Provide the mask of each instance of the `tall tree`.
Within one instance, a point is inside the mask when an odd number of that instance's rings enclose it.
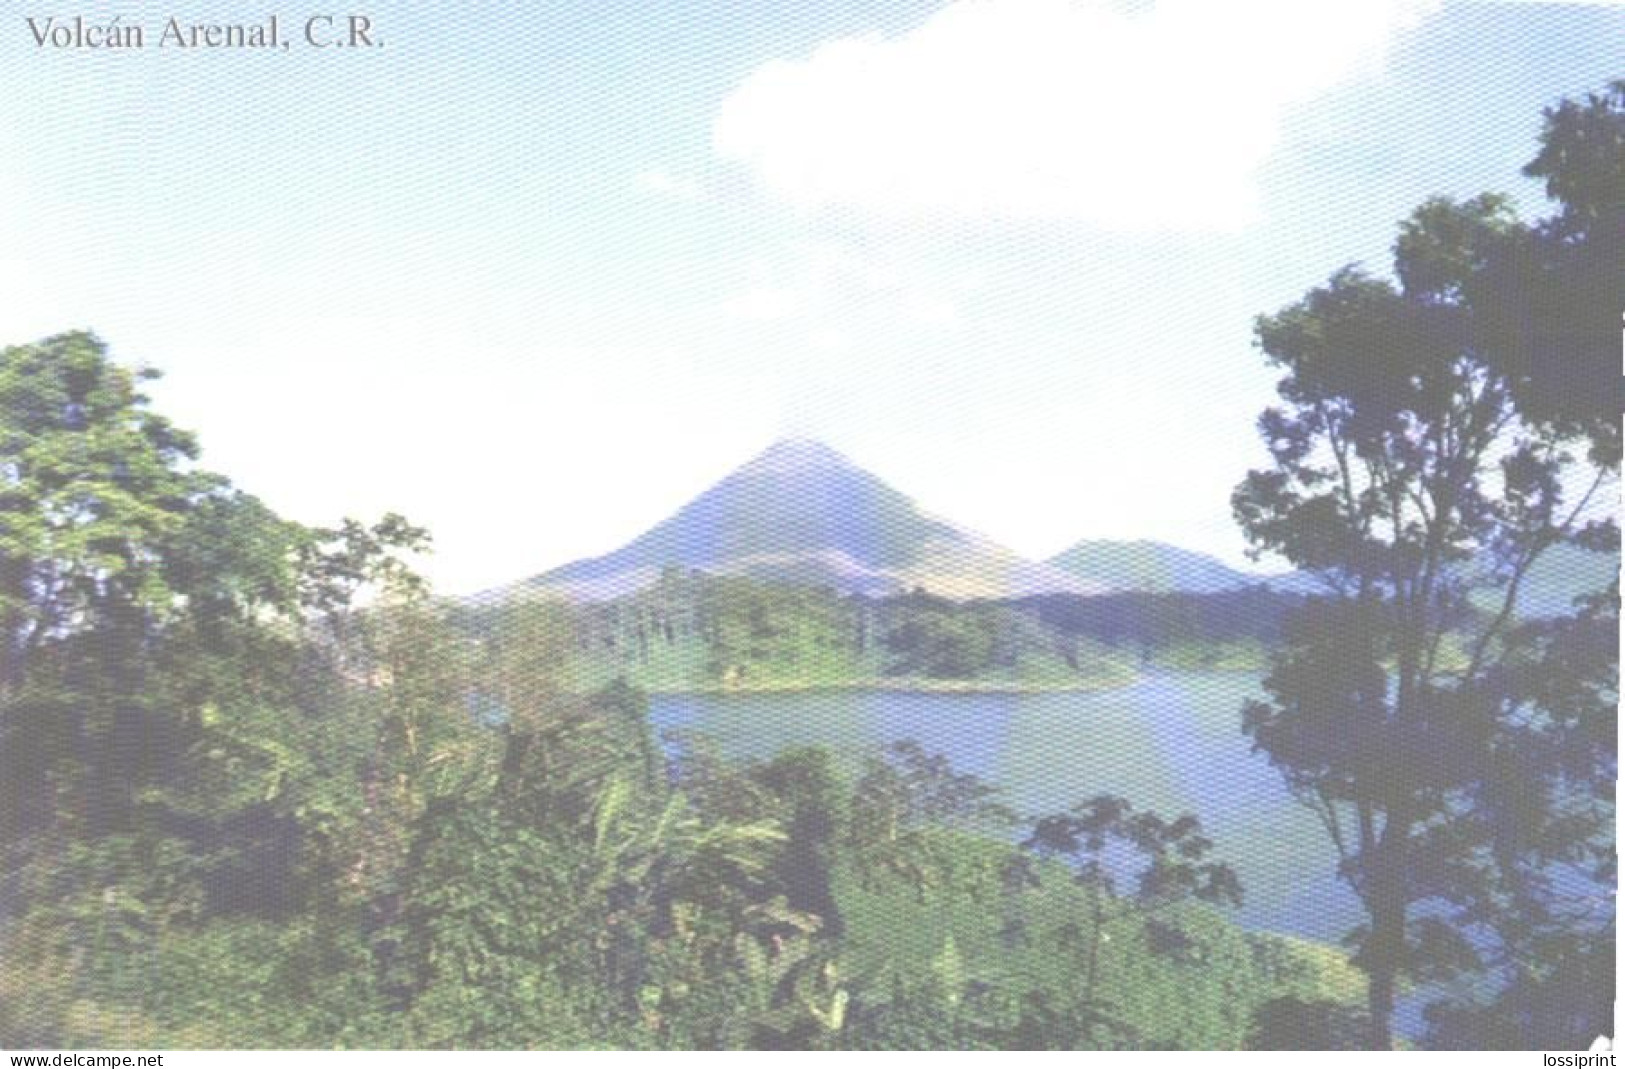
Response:
[[[1282,375],[1277,404],[1258,423],[1274,463],[1249,474],[1232,499],[1237,517],[1256,550],[1276,553],[1322,578],[1326,591],[1295,616],[1264,685],[1267,699],[1247,704],[1243,728],[1322,821],[1368,921],[1356,934],[1359,962],[1369,974],[1370,1044],[1390,1048],[1395,991],[1401,975],[1430,976],[1482,964],[1480,944],[1467,938],[1468,925],[1528,913],[1531,899],[1508,890],[1557,864],[1582,866],[1600,856],[1611,800],[1599,792],[1613,754],[1608,709],[1618,678],[1615,658],[1578,654],[1575,630],[1618,630],[1613,598],[1599,599],[1568,629],[1523,622],[1518,599],[1534,563],[1559,543],[1618,551],[1618,528],[1602,506],[1618,470],[1617,428],[1601,417],[1616,392],[1579,401],[1554,381],[1594,357],[1572,332],[1531,330],[1532,278],[1550,268],[1555,230],[1522,226],[1501,197],[1429,201],[1400,227],[1392,282],[1348,267],[1283,311],[1257,320],[1256,343]],[[1514,776],[1523,784],[1512,811],[1505,788]],[[1593,295],[1620,283],[1586,276]]]
[[[218,486],[218,480],[191,468],[196,442],[150,408],[139,384],[155,375],[123,368],[108,360],[104,344],[90,333],[75,332],[0,351],[0,752],[5,754],[6,809],[14,815],[57,813],[71,795],[75,818],[101,828],[128,819],[128,798],[143,776],[152,773],[153,748],[163,746],[142,701],[154,630],[174,613],[180,598],[166,573],[165,550],[180,534],[198,500]],[[40,778],[54,770],[49,786]]]
[[[1100,994],[1101,955],[1115,911],[1108,908],[1125,882],[1133,885],[1128,901],[1137,908],[1126,915],[1144,923],[1155,911],[1193,899],[1214,904],[1240,906],[1243,893],[1239,880],[1228,864],[1208,859],[1213,845],[1194,815],[1186,814],[1169,821],[1151,812],[1136,812],[1125,798],[1101,794],[1074,806],[1071,810],[1035,819],[1022,847],[1041,859],[1065,861],[1075,882],[1084,889],[1089,912],[1087,929],[1069,920],[1054,935],[1055,949],[1077,955],[1082,973],[1075,1013],[1082,1035],[1094,1041],[1099,1031],[1121,1033],[1115,1038],[1139,1040],[1119,1019],[1116,1005]],[[1159,936],[1178,946],[1184,941],[1177,929],[1148,925],[1147,935],[1154,945]],[[1027,881],[1036,886],[1036,871],[1027,868]],[[1018,867],[1006,870],[1019,878]]]
[[[156,375],[117,365],[94,334],[75,332],[0,351],[0,845],[9,854],[44,830],[90,842],[112,835],[135,835],[147,843],[175,837],[226,842],[244,856],[258,849],[248,838],[283,849],[298,838],[290,784],[311,777],[312,762],[288,739],[313,728],[315,698],[333,703],[339,679],[309,654],[366,644],[369,662],[391,674],[394,716],[385,727],[411,752],[428,704],[422,683],[447,662],[424,649],[421,606],[392,604],[351,641],[340,633],[357,595],[421,595],[421,585],[400,557],[424,547],[426,535],[393,514],[370,528],[350,520],[334,531],[305,529],[199,467],[196,441],[153,410],[140,385]],[[236,880],[262,899],[290,891],[289,881],[277,878],[258,885]],[[193,874],[207,870],[195,841]]]

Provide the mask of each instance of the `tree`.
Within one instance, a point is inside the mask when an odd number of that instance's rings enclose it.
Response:
[[[1624,78],[1581,100],[1566,100],[1546,110],[1538,155],[1522,171],[1526,176],[1542,179],[1558,210],[1534,229],[1532,254],[1523,277],[1502,296],[1509,325],[1494,356],[1506,370],[1522,409],[1533,417],[1558,424],[1589,437],[1598,463],[1617,466],[1621,457],[1620,413],[1625,407],[1625,390],[1618,372],[1620,317],[1625,291],[1625,82]]]
[[[99,338],[76,331],[0,352],[0,754],[4,754],[5,811],[42,820],[69,812],[87,827],[106,828],[128,823],[135,788],[158,772],[154,765],[166,737],[144,703],[153,631],[176,611],[180,596],[165,569],[165,548],[179,535],[193,507],[220,482],[187,466],[197,453],[193,438],[150,410],[139,384],[156,376],[113,365]]]
[[[1012,823],[1013,813],[994,798],[998,791],[973,774],[957,771],[945,755],[931,752],[910,738],[892,743],[881,754],[869,757],[854,787],[845,839],[846,855],[864,886],[873,886],[891,877],[903,880],[923,902],[929,889],[941,886],[952,877],[956,850],[940,833],[944,829],[970,830]]]
[[[0,351],[0,870],[12,889],[0,917],[19,948],[56,948],[63,1007],[78,1006],[88,985],[215,917],[309,918],[323,946],[306,964],[343,958],[334,901],[368,851],[365,834],[353,834],[366,807],[354,775],[366,761],[391,765],[390,783],[411,791],[444,767],[444,706],[451,659],[400,553],[421,547],[422,535],[399,518],[323,532],[285,521],[256,499],[199,467],[194,438],[153,411],[140,385],[156,375],[119,366],[96,336],[75,332]],[[349,688],[335,668],[361,650],[390,682],[384,695]],[[383,591],[352,641],[330,622],[356,619],[355,598]],[[86,923],[110,935],[84,946]],[[48,1012],[45,1027],[74,1027]]]
[[[1614,844],[1604,829],[1612,824],[1617,724],[1618,584],[1582,602],[1570,618],[1521,624],[1499,677],[1500,685],[1552,714],[1546,731],[1522,737],[1516,750],[1509,747],[1482,789],[1481,812],[1495,826],[1494,848],[1501,873],[1472,913],[1496,935],[1495,969],[1500,981],[1491,998],[1455,999],[1428,1006],[1430,1046],[1579,1047],[1612,1030],[1615,944],[1612,892],[1618,878]],[[1592,463],[1617,470],[1621,448],[1622,379],[1618,375],[1619,313],[1625,306],[1625,79],[1602,90],[1546,109],[1538,153],[1523,173],[1543,180],[1557,210],[1534,227],[1521,276],[1501,267],[1502,330],[1487,354],[1506,372],[1515,401],[1528,418],[1588,443]],[[1541,770],[1560,763],[1567,771],[1558,794]],[[1611,531],[1602,530],[1596,542],[1618,548]],[[1528,805],[1529,793],[1544,793],[1544,805]]]
[[[1611,775],[1611,696],[1617,688],[1617,662],[1575,652],[1617,625],[1616,593],[1598,601],[1568,630],[1521,620],[1518,597],[1531,568],[1555,544],[1618,552],[1618,528],[1599,506],[1618,471],[1617,433],[1605,428],[1594,399],[1579,403],[1553,382],[1594,355],[1569,332],[1529,330],[1530,277],[1551,269],[1558,226],[1533,231],[1519,222],[1503,199],[1487,195],[1464,202],[1430,200],[1402,224],[1394,249],[1397,283],[1346,267],[1292,306],[1257,321],[1256,343],[1282,375],[1278,404],[1258,421],[1273,464],[1249,474],[1232,498],[1236,515],[1256,551],[1276,553],[1321,579],[1325,589],[1292,617],[1260,700],[1244,709],[1244,730],[1322,821],[1337,852],[1339,876],[1353,889],[1368,918],[1354,936],[1369,983],[1370,1045],[1388,1049],[1396,985],[1403,974],[1426,978],[1486,964],[1468,926],[1527,919],[1542,873],[1553,865],[1584,866],[1602,856],[1611,800],[1597,786]],[[1504,808],[1513,779],[1520,784],[1512,818]],[[1540,168],[1565,168],[1549,151]]]
[[[781,820],[787,839],[776,866],[776,876],[792,909],[821,918],[821,934],[835,939],[843,934],[844,926],[831,884],[834,863],[834,848],[840,814],[838,785],[827,750],[804,747],[787,751],[752,769],[753,778],[771,792],[784,812]]]
[[[921,592],[899,602],[893,609],[899,620],[887,632],[884,639],[885,648],[898,658],[887,669],[890,674],[906,675],[915,674],[930,678],[951,679],[973,678],[992,664],[996,641],[991,619],[986,613],[974,611],[941,599],[935,599]]]
[[[1098,1029],[1123,1033],[1114,1004],[1098,995],[1102,945],[1111,938],[1108,930],[1114,917],[1108,906],[1118,899],[1119,885],[1132,883],[1128,898],[1136,908],[1130,915],[1141,922],[1155,912],[1192,899],[1218,904],[1241,905],[1242,887],[1230,866],[1207,858],[1213,847],[1195,816],[1187,814],[1170,821],[1150,812],[1135,812],[1127,799],[1103,794],[1074,806],[1071,810],[1035,819],[1023,847],[1042,860],[1065,862],[1088,899],[1089,927],[1069,923],[1055,933],[1058,948],[1079,955],[1082,966],[1082,987],[1074,1012],[1085,1034],[1092,1039]],[[1155,940],[1159,932],[1174,945],[1184,940],[1176,928],[1147,925],[1148,937]]]

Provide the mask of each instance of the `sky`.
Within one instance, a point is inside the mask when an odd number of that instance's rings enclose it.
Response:
[[[1088,538],[1162,539],[1248,567],[1227,501],[1248,468],[1266,461],[1253,426],[1275,379],[1252,343],[1252,325],[1354,261],[1385,272],[1396,224],[1427,196],[1506,192],[1531,220],[1547,211],[1540,187],[1518,174],[1534,153],[1543,108],[1625,74],[1625,6],[1449,0],[1238,0],[874,0],[367,5],[379,47],[315,50],[296,44],[310,8],[273,1],[289,50],[184,51],[152,47],[164,24],[151,4],[83,3],[84,11],[143,25],[149,48],[125,51],[39,48],[14,0],[0,0],[0,343],[93,328],[121,362],[159,367],[155,406],[200,436],[206,464],[294,519],[323,524],[395,510],[432,529],[438,550],[424,568],[442,591],[461,593],[524,577],[626,543],[780,436],[817,437],[943,516],[1035,558]],[[176,3],[163,11],[184,21],[243,21],[243,5]]]

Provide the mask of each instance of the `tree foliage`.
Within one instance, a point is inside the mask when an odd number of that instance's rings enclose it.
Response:
[[[1256,328],[1258,345],[1281,374],[1280,402],[1258,420],[1273,464],[1250,474],[1234,495],[1235,514],[1253,544],[1321,577],[1327,592],[1295,613],[1260,700],[1245,709],[1244,729],[1323,822],[1340,858],[1339,873],[1359,897],[1370,921],[1353,935],[1370,978],[1370,1043],[1387,1048],[1396,985],[1403,974],[1426,979],[1500,964],[1514,971],[1534,932],[1559,923],[1556,885],[1610,877],[1618,584],[1559,622],[1525,620],[1518,607],[1532,567],[1556,545],[1618,552],[1619,530],[1604,502],[1618,484],[1616,337],[1602,352],[1595,309],[1578,314],[1574,294],[1614,309],[1625,274],[1609,270],[1608,232],[1617,222],[1621,115],[1616,93],[1550,111],[1542,151],[1529,173],[1544,175],[1563,209],[1539,228],[1525,227],[1498,196],[1428,201],[1402,224],[1394,248],[1394,281],[1348,267]]]

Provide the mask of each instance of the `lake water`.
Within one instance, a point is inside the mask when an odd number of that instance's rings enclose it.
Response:
[[[1280,777],[1239,730],[1243,700],[1257,694],[1258,679],[1245,673],[1165,673],[1148,674],[1132,686],[1093,692],[1028,694],[948,694],[832,691],[782,694],[654,695],[650,701],[655,729],[692,729],[712,736],[731,757],[764,757],[796,745],[821,745],[852,764],[885,743],[911,738],[1001,789],[1003,801],[1025,814],[1053,813],[1102,792],[1125,796],[1136,806],[1171,817],[1188,812],[1198,815],[1219,856],[1236,868],[1247,897],[1237,919],[1246,926],[1336,942],[1360,919],[1353,895],[1333,878],[1334,851],[1316,817],[1290,797]]]

